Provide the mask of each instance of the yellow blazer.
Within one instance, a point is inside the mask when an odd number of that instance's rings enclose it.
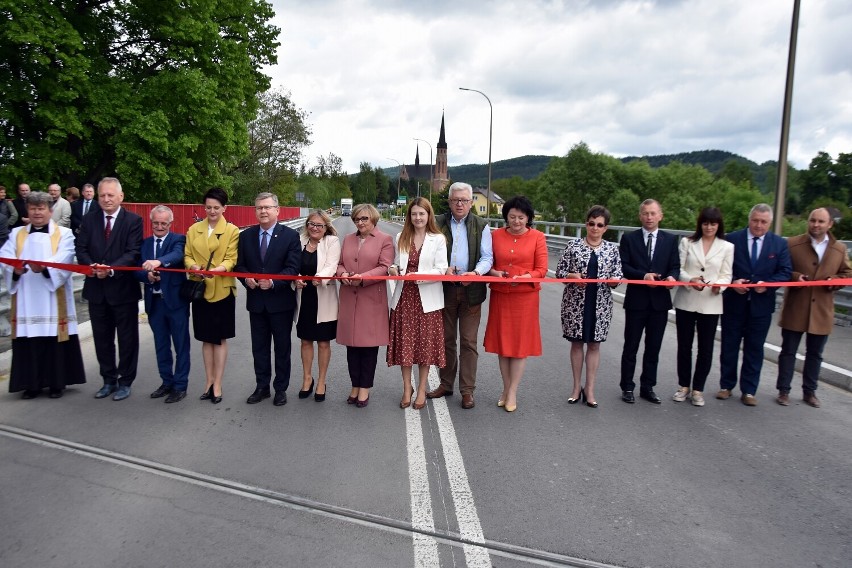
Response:
[[[222,266],[228,271],[233,271],[237,261],[239,235],[240,231],[236,226],[227,222],[224,217],[220,217],[215,228],[208,237],[208,223],[206,219],[198,222],[191,226],[187,233],[184,260],[187,269],[193,265],[197,265],[204,269],[209,261],[211,253],[214,252],[211,268]],[[232,294],[236,295],[236,281],[234,277],[216,276],[206,280],[204,299],[208,302],[217,302]]]

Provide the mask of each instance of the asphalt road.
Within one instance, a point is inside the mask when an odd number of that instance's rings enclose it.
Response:
[[[91,338],[83,341],[89,384],[70,388],[63,399],[23,401],[18,395],[0,394],[0,474],[5,483],[0,495],[0,563],[4,568],[59,566],[496,566],[845,567],[852,564],[850,478],[852,463],[852,394],[827,385],[820,387],[821,410],[796,402],[786,409],[773,403],[776,366],[766,362],[755,409],[709,397],[703,409],[667,400],[676,387],[674,326],[669,323],[661,359],[658,393],[665,399],[662,405],[621,403],[617,384],[624,311],[617,305],[610,340],[603,345],[596,409],[566,403],[571,384],[567,342],[561,338],[559,316],[560,288],[547,285],[541,295],[544,357],[529,359],[515,414],[494,406],[501,389],[496,356],[481,353],[475,410],[461,410],[459,396],[429,403],[421,412],[397,408],[402,391],[399,370],[380,365],[369,407],[360,410],[344,403],[349,390],[344,348],[334,344],[327,401],[298,400],[301,372],[295,335],[290,401],[284,407],[244,402],[254,388],[247,317],[238,298],[238,337],[231,341],[222,405],[198,401],[203,385],[200,349],[194,342],[190,397],[171,406],[147,397],[159,385],[149,329],[142,327],[140,373],[128,401],[94,400],[100,382]],[[715,365],[706,389],[710,394],[719,376]],[[345,217],[335,224],[346,233],[353,229]]]

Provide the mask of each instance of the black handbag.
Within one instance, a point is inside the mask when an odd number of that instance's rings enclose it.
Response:
[[[201,280],[187,279],[181,283],[179,294],[181,299],[187,302],[195,302],[203,299],[204,297],[206,283],[204,279]],[[215,250],[211,255],[206,267],[205,270],[209,270]]]

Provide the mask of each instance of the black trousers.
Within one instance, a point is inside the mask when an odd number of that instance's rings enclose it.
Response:
[[[282,392],[287,390],[290,381],[291,361],[291,335],[294,309],[282,312],[250,312],[250,321],[252,350],[257,387],[268,389],[271,379],[274,392]],[[272,355],[273,341],[275,358],[275,375],[272,381]]]
[[[353,388],[371,388],[373,387],[379,347],[350,347],[347,347],[347,360],[349,372]]]
[[[706,314],[676,309],[677,349],[677,369],[679,386],[703,392],[708,375],[711,368],[716,330],[719,318],[719,314]],[[697,333],[697,352],[694,375],[692,371],[692,344]]]
[[[95,349],[101,375],[105,385],[113,385],[130,386],[136,377],[138,361],[139,342],[138,303],[135,301],[116,305],[89,302],[89,310]],[[116,367],[116,338],[117,338],[119,358]]]
[[[792,381],[795,368],[795,359],[802,336],[805,333],[782,329],[782,346],[778,361],[778,375],[776,387],[781,393],[790,393]],[[806,333],[805,359],[803,370],[803,393],[812,395],[817,389],[819,376],[823,359],[822,354],[829,335],[819,335]]]
[[[621,377],[620,386],[622,391],[634,391],[635,383],[633,379],[637,360],[637,355],[643,332],[645,336],[645,343],[640,380],[640,392],[651,391],[656,384],[659,355],[667,322],[668,310],[625,310],[626,318],[624,334],[624,343],[621,364]]]

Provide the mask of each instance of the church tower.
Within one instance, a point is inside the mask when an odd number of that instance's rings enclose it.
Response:
[[[444,113],[442,111],[442,117],[440,129],[439,140],[437,144],[436,158],[434,172],[432,191],[440,192],[444,189],[449,179],[448,173],[447,150],[447,145],[445,135]]]

